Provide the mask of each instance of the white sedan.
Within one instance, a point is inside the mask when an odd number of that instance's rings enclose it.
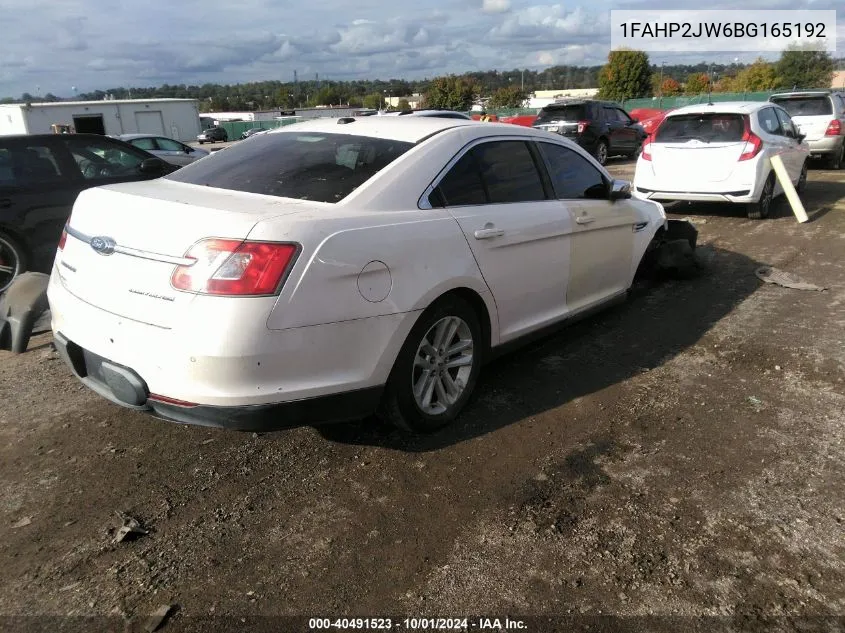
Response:
[[[784,108],[770,102],[724,102],[713,104],[700,104],[677,109],[668,114],[655,133],[646,140],[637,163],[634,181],[635,196],[645,199],[664,201],[695,201],[726,202],[745,205],[748,217],[752,219],[768,218],[773,198],[784,192],[770,162],[773,156],[780,155],[792,183],[800,193],[806,184],[809,147]]]
[[[211,153],[207,150],[190,146],[170,138],[145,134],[123,134],[115,137],[136,147],[144,150],[172,164],[182,166],[189,164],[207,156]]]
[[[374,412],[408,430],[429,432],[454,420],[475,388],[483,362],[502,346],[625,297],[645,251],[667,228],[661,204],[631,198],[627,183],[616,181],[582,149],[556,135],[525,127],[426,117],[367,117],[305,122],[262,134],[155,181],[92,188],[79,195],[59,247],[48,289],[55,343],[68,365],[86,385],[114,403],[176,421],[248,430],[360,418]]]

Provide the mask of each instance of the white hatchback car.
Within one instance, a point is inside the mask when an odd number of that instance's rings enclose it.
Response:
[[[48,291],[55,345],[82,382],[112,402],[171,420],[245,430],[362,418],[373,411],[409,430],[431,431],[453,420],[473,392],[483,360],[506,344],[625,297],[644,254],[668,226],[661,204],[631,198],[627,182],[615,181],[583,149],[555,135],[525,127],[426,117],[367,117],[303,122],[261,135],[155,181],[102,187],[83,192],[77,200],[56,256]]]
[[[783,192],[771,165],[771,157],[780,155],[793,184],[800,192],[806,184],[809,147],[792,122],[788,113],[778,105],[767,102],[724,102],[683,107],[669,113],[654,134],[647,138],[637,163],[634,181],[634,195],[644,199],[667,201],[698,201],[725,202],[745,204],[749,218],[762,219],[769,215],[772,199]]]

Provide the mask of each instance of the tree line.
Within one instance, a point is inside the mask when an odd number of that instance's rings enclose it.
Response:
[[[834,60],[828,52],[792,48],[783,52],[776,62],[768,62],[759,57],[752,64],[724,66],[712,65],[686,72],[675,66],[654,67],[645,52],[632,50],[616,50],[609,54],[607,63],[600,71],[598,84],[600,97],[618,101],[627,99],[660,96],[670,97],[685,94],[698,94],[706,92],[757,92],[779,90],[830,88],[835,68],[843,68],[843,59]]]
[[[767,90],[780,88],[829,86],[834,67],[845,68],[845,59],[834,60],[826,53],[793,50],[785,52],[777,62],[771,63],[759,59],[751,64],[692,64],[656,65],[641,51],[618,50],[610,53],[604,66],[582,66],[560,65],[541,70],[515,69],[507,71],[489,70],[417,80],[396,79],[335,81],[331,80],[284,81],[276,80],[231,84],[206,83],[201,85],[173,84],[145,87],[120,87],[83,93],[75,96],[74,100],[89,100],[145,98],[198,98],[202,112],[229,111],[246,111],[339,105],[373,108],[384,108],[387,98],[422,94],[426,107],[467,110],[482,97],[491,109],[520,107],[529,93],[545,89],[600,88],[601,97],[616,100],[653,96],[672,96],[684,93],[695,94],[708,91],[737,92]],[[0,103],[12,103],[66,100],[50,93],[43,96],[25,93],[18,99],[5,97]],[[399,110],[410,107],[406,100],[398,104]]]

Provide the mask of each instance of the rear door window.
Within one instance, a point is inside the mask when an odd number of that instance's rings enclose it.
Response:
[[[149,156],[124,145],[111,142],[104,137],[90,139],[74,137],[64,137],[65,141],[81,173],[86,180],[117,179],[137,175],[140,164]]]
[[[741,142],[744,131],[744,124],[742,115],[737,113],[698,113],[670,116],[666,117],[656,133],[656,143],[684,143],[694,139],[707,143],[714,142]]]
[[[546,192],[536,163],[527,143],[523,141],[491,141],[476,146],[467,152],[444,177],[429,200],[433,206],[454,206],[538,201],[546,199]]]
[[[833,114],[831,99],[827,96],[819,95],[821,96],[791,97],[772,98],[771,101],[783,107],[792,117],[799,116],[820,116]]]
[[[170,180],[230,190],[306,200],[333,203],[342,200],[384,168],[413,147],[413,143],[395,140],[354,135],[314,132],[281,132],[256,135],[247,143],[237,144],[221,152],[215,153],[210,161],[197,161],[166,176]]]
[[[783,135],[780,122],[776,113],[775,108],[768,107],[761,110],[758,114],[758,121],[762,130],[773,135]]]
[[[781,130],[784,135],[790,137],[797,137],[797,132],[793,123],[786,111],[780,108],[774,108],[779,121]]]
[[[24,140],[10,145],[0,150],[0,187],[11,187],[34,188],[45,186],[55,185],[61,182],[65,177],[60,167],[60,162],[53,147],[43,142]]]
[[[178,142],[171,139],[161,137],[157,137],[155,140],[157,145],[160,150],[169,151],[184,151],[185,146]]]
[[[151,151],[156,149],[156,145],[153,138],[145,137],[147,138],[140,138],[132,139],[128,141],[133,146],[146,151]]]

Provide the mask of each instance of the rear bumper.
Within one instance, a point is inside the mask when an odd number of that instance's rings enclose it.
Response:
[[[661,191],[637,186],[634,191],[634,195],[639,198],[643,199],[659,201],[689,201],[712,202],[745,203],[754,201],[753,192],[749,189],[726,192]]]
[[[81,347],[59,332],[54,332],[54,342],[58,353],[82,383],[112,403],[168,421],[242,431],[269,431],[308,425],[350,421],[362,418],[374,412],[380,399],[384,387],[380,386],[305,399],[257,405],[235,406],[213,406],[188,403],[162,402],[153,398],[144,379],[133,369],[107,359]]]
[[[842,151],[843,143],[845,143],[845,136],[833,136],[823,137],[819,139],[811,140],[806,141],[810,150],[810,155],[815,157],[824,156]]]

